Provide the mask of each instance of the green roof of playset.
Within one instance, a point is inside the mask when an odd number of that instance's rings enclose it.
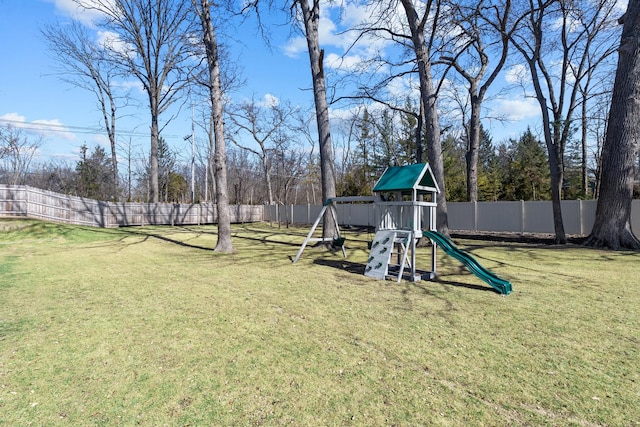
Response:
[[[373,193],[388,192],[399,192],[403,194],[410,194],[415,190],[417,194],[434,193],[439,193],[440,191],[430,167],[426,162],[421,164],[417,164],[402,166],[395,166],[387,168],[376,184],[373,189]]]

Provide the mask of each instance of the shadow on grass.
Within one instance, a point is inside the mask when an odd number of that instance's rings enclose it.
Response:
[[[300,247],[302,243],[284,241],[276,238],[281,235],[289,235],[298,236],[297,234],[291,233],[280,233],[266,232],[265,230],[257,229],[251,229],[243,226],[242,231],[245,232],[253,232],[257,235],[262,234],[266,236],[262,237],[252,237],[241,235],[235,230],[232,229],[232,239],[238,239],[258,242],[262,244],[273,244]],[[186,227],[181,228],[185,230],[197,234],[217,235],[217,231],[211,231],[197,230]]]
[[[434,283],[464,288],[480,291],[488,291],[493,293],[500,294],[499,292],[489,285],[483,285],[464,283],[447,280],[445,280],[440,277],[436,278],[438,279],[431,281]]]
[[[495,289],[488,285],[480,285],[444,280],[439,276],[436,280],[422,280],[418,282],[402,281],[422,291],[427,294],[432,295],[433,292],[427,288],[427,283],[433,283],[458,287],[481,291],[488,291],[499,294]],[[316,265],[324,266],[334,268],[348,273],[360,275],[364,274],[365,265],[361,263],[356,263],[345,260],[316,259],[312,262]]]
[[[182,241],[170,238],[160,234],[149,233],[149,232],[136,231],[132,229],[127,229],[126,232],[127,234],[135,236],[143,237],[145,239],[143,241],[150,238],[154,238],[163,241],[175,244],[180,246],[185,247],[207,251],[214,251],[214,248],[200,245],[196,245]],[[193,231],[197,234],[198,232]]]
[[[357,263],[349,261],[343,259],[339,260],[317,259],[312,262],[316,265],[325,266],[337,269],[348,273],[362,275],[364,274],[365,266],[361,263]]]

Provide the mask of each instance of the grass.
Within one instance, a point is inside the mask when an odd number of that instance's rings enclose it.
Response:
[[[216,227],[144,227],[103,230],[24,220],[0,220],[0,425],[314,425],[418,425],[441,426],[563,425],[584,426],[640,425],[639,291],[640,253],[608,252],[573,246],[562,247],[460,240],[455,243],[473,254],[485,266],[513,283],[514,293],[503,298],[445,254],[438,252],[439,281],[409,282],[374,281],[361,275],[367,256],[367,234],[347,233],[348,257],[309,247],[297,264],[291,264],[307,229],[276,229],[264,224],[235,225],[233,229],[234,255],[215,254]],[[428,268],[430,251],[421,249],[417,265]]]

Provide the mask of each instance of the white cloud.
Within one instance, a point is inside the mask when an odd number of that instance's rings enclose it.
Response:
[[[391,41],[374,34],[362,36],[356,45],[357,31],[346,31],[346,29],[356,27],[369,20],[373,13],[372,8],[376,6],[351,4],[347,6],[329,2],[322,2],[320,10],[320,19],[318,25],[319,44],[326,49],[338,50],[338,55],[349,50],[351,55],[365,57],[372,56],[365,53],[377,52]],[[298,36],[290,39],[288,43],[283,47],[283,52],[290,57],[298,57],[302,52],[306,52],[307,48],[306,37]]]
[[[0,115],[0,120],[1,120],[8,123],[9,124],[14,127],[18,127],[23,126],[26,121],[26,117],[22,116],[17,113],[8,113],[1,116]]]
[[[343,57],[334,53],[331,53],[326,57],[325,62],[326,67],[336,69],[334,70],[345,72],[354,71],[363,64],[363,58],[358,55],[348,55]]]
[[[110,151],[110,141],[107,135],[101,134],[99,135],[94,135],[92,138],[93,143],[109,149]]]
[[[393,80],[387,84],[386,89],[390,96],[393,98],[404,100],[408,95],[415,99],[419,99],[420,95],[419,86],[419,82],[411,77],[405,77],[403,78],[397,78]]]
[[[126,91],[129,91],[134,90],[144,94],[145,92],[143,84],[138,80],[137,79],[135,80],[129,80],[117,81],[113,82],[114,86],[121,88]]]
[[[625,13],[627,9],[628,5],[628,0],[618,0],[617,2],[616,0],[615,11],[616,13],[621,15]]]
[[[527,83],[531,81],[529,76],[528,69],[525,64],[516,64],[507,69],[505,73],[505,79],[509,84],[522,83]]]
[[[280,102],[279,98],[274,95],[268,93],[266,94],[265,94],[262,101],[258,102],[258,105],[266,107],[274,107],[278,106]]]
[[[79,6],[75,0],[45,0],[54,4],[58,13],[72,18],[86,25],[91,26],[95,20],[103,16],[102,14],[92,9]],[[90,0],[85,0],[85,5],[91,5],[92,1]]]
[[[129,44],[121,40],[120,36],[116,33],[108,31],[97,31],[97,44],[102,48],[116,52],[120,54],[128,56],[132,58],[136,56],[134,48]]]
[[[297,58],[302,52],[306,52],[307,48],[307,43],[305,38],[298,36],[290,39],[289,43],[283,46],[283,51],[286,56],[293,58]]]
[[[27,132],[36,134],[42,136],[55,136],[70,141],[76,140],[76,136],[65,126],[57,119],[49,120],[40,119],[29,122],[26,121],[26,117],[18,114],[19,113],[8,113],[0,116],[0,121],[1,121],[10,125],[17,129],[22,129]]]
[[[338,123],[343,121],[347,121],[352,119],[356,115],[361,114],[357,110],[357,108],[342,108],[344,109],[336,108],[329,108],[330,119]]]
[[[494,111],[500,116],[504,117],[506,120],[515,121],[523,120],[532,117],[536,117],[540,115],[540,107],[538,103],[535,99],[527,97],[516,99],[503,99],[497,100],[494,107]]]

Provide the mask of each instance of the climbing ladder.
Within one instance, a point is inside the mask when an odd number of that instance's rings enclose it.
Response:
[[[398,283],[402,279],[405,267],[411,268],[409,261],[409,239],[413,239],[413,232],[405,230],[379,230],[376,234],[371,245],[370,253],[364,273],[366,276],[378,279],[385,279],[388,277],[395,277]]]

